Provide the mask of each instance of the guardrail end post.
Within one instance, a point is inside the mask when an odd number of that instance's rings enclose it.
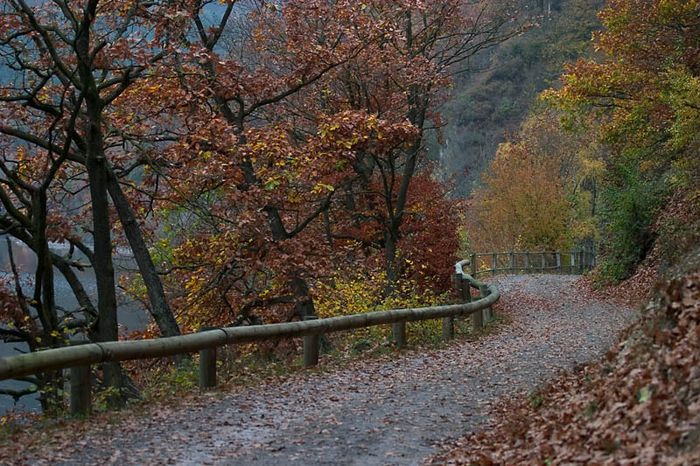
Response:
[[[217,358],[217,351],[215,347],[201,349],[199,352],[199,386],[201,390],[205,390],[216,387],[217,383],[217,370],[216,366]],[[206,327],[199,330],[202,332],[215,329],[210,327]]]
[[[454,338],[454,317],[444,317],[442,320],[442,336],[444,341],[448,341]]]
[[[404,348],[407,342],[406,333],[406,322],[396,322],[392,324],[392,337],[398,348]]]
[[[311,334],[309,335],[305,335],[303,339],[303,367],[307,368],[312,367],[317,365],[319,360],[319,354],[321,334]],[[304,316],[304,321],[315,320],[319,318],[313,315]]]
[[[462,276],[461,274],[455,273],[453,276],[453,282],[452,282],[454,289],[457,294],[457,295],[461,297],[462,293],[462,286],[461,284],[462,280]]]
[[[91,380],[90,382],[91,373],[90,366],[70,367],[70,413],[74,416],[88,416],[91,411]]]
[[[460,296],[463,302],[468,303],[472,301],[471,290],[470,284],[468,280],[462,280],[464,279],[460,280]]]

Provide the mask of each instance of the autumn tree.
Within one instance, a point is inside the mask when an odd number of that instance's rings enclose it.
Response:
[[[559,114],[544,107],[532,113],[522,125],[518,134],[511,137],[509,141],[500,145],[496,156],[469,200],[470,207],[465,217],[470,247],[477,250],[554,250],[591,245],[595,237],[595,210],[597,190],[603,170],[600,145],[586,132],[571,132],[562,127]]]
[[[138,106],[144,111],[140,122],[158,125],[174,143],[163,152],[162,147],[143,147],[142,157],[152,161],[147,172],[151,193],[162,215],[186,217],[189,228],[172,237],[173,255],[169,255],[175,283],[185,283],[185,292],[176,300],[201,311],[181,315],[191,329],[206,321],[228,323],[235,319],[245,321],[251,310],[265,306],[274,314],[277,305],[294,308],[291,316],[314,314],[307,282],[309,270],[326,268],[329,256],[324,241],[319,241],[320,219],[331,203],[337,186],[343,183],[354,146],[364,145],[373,151],[385,144],[396,144],[396,138],[410,137],[411,130],[398,123],[394,128],[364,112],[325,114],[309,107],[307,114],[295,117],[282,110],[282,102],[313,87],[332,69],[349,60],[367,41],[349,30],[360,7],[351,2],[328,5],[322,2],[296,2],[279,8],[271,4],[252,5],[228,2],[211,25],[206,4],[184,5],[180,15],[188,20],[188,31],[180,36],[180,54],[162,62],[155,73],[122,97],[121,107]],[[380,142],[371,135],[380,131],[388,137]],[[207,301],[206,310],[194,303]]]
[[[386,31],[382,39],[370,44],[357,58],[336,71],[336,79],[329,87],[325,102],[328,106],[342,108],[366,108],[388,120],[407,121],[416,129],[417,136],[411,143],[379,155],[358,154],[353,166],[358,175],[357,181],[349,185],[347,194],[358,211],[354,216],[373,218],[381,241],[387,278],[387,294],[392,292],[393,284],[402,274],[401,242],[407,232],[405,227],[411,212],[416,210],[410,204],[412,185],[417,176],[425,180],[431,176],[425,155],[425,136],[430,129],[442,125],[437,108],[446,96],[446,90],[452,76],[465,71],[471,58],[516,33],[524,25],[513,21],[515,13],[508,4],[496,5],[490,2],[469,3],[455,0],[447,2],[371,2],[367,7],[379,27]],[[424,228],[440,229],[440,233],[454,237],[449,225],[440,226],[437,219],[425,218]]]
[[[166,214],[184,219],[185,229],[172,236],[162,255],[168,259],[174,284],[186,284],[176,301],[182,309],[198,310],[180,316],[193,328],[206,322],[259,322],[249,314],[256,307],[285,320],[314,313],[308,281],[328,273],[331,267],[356,267],[380,251],[390,284],[406,271],[403,238],[420,236],[418,230],[440,229],[441,235],[427,234],[424,239],[451,238],[456,245],[453,223],[438,225],[447,217],[430,208],[416,213],[420,200],[410,195],[412,181],[419,171],[423,187],[431,186],[429,169],[424,163],[424,130],[439,119],[434,110],[452,73],[461,71],[469,57],[516,32],[506,24],[512,17],[507,9],[497,10],[489,4],[467,5],[457,1],[434,6],[411,1],[397,4],[307,1],[281,5],[228,3],[212,16],[200,2],[183,8],[180,17],[190,18],[189,32],[182,35],[179,55],[173,62],[163,61],[158,71],[123,98],[139,108],[152,108],[152,121],[170,131],[175,143],[164,156],[152,148],[145,157],[164,161],[149,167],[154,196]],[[443,191],[430,188],[434,204],[449,205]],[[435,257],[445,250],[436,242]],[[160,106],[170,109],[167,114],[159,113]]]
[[[179,330],[168,305],[133,209],[120,184],[120,178],[128,173],[115,155],[127,143],[120,129],[122,121],[112,115],[115,101],[155,63],[167,54],[169,36],[159,28],[169,6],[168,2],[129,2],[89,0],[78,2],[57,1],[28,3],[23,0],[7,0],[0,9],[0,55],[3,67],[12,71],[0,87],[0,131],[4,160],[2,201],[6,211],[5,230],[33,250],[39,258],[34,295],[43,299],[31,301],[40,316],[42,332],[54,333],[56,312],[51,282],[54,266],[65,276],[85,313],[84,326],[90,336],[103,341],[117,339],[117,308],[113,260],[111,208],[115,209],[148,289],[152,314],[163,335],[177,335]],[[94,272],[97,285],[97,306],[93,305],[71,269],[84,267],[79,262],[50,253],[48,239],[66,241],[84,254]],[[107,364],[104,372],[106,385],[118,387],[122,378],[117,364]],[[89,200],[89,207],[71,218],[62,207]],[[46,342],[56,346],[62,343],[55,338]],[[81,214],[91,218],[91,223],[84,223]]]
[[[598,53],[596,59],[582,59],[570,65],[562,77],[563,87],[548,94],[553,103],[565,110],[573,121],[597,121],[590,129],[608,149],[606,160],[606,181],[602,205],[603,223],[608,240],[603,243],[603,251],[608,259],[604,267],[611,278],[620,279],[629,275],[640,260],[644,258],[654,241],[651,225],[656,211],[663,202],[664,194],[670,190],[697,185],[699,169],[697,161],[699,112],[698,107],[700,61],[697,56],[700,45],[700,7],[697,2],[646,0],[642,1],[610,0],[599,16],[605,29],[594,35],[594,46]]]

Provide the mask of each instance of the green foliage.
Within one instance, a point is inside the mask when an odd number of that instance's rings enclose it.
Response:
[[[143,399],[156,399],[169,398],[185,392],[193,391],[198,385],[198,371],[197,362],[190,360],[185,360],[178,366],[168,366],[150,371],[149,376],[145,381],[145,386],[143,390]]]
[[[652,398],[653,392],[653,390],[649,387],[651,386],[646,386],[642,388],[641,388],[638,393],[638,399],[639,403],[644,403],[648,401]]]
[[[593,399],[586,407],[583,413],[586,419],[592,419],[599,408],[597,402]]]
[[[645,179],[639,169],[633,166],[619,166],[613,182],[606,185],[601,194],[601,227],[603,231],[601,248],[603,257],[600,269],[600,278],[604,281],[620,281],[630,276],[639,262],[644,259],[652,246],[655,238],[651,225],[664,198],[664,189],[661,181]]]
[[[544,400],[544,396],[541,391],[535,391],[530,393],[528,397],[528,401],[530,405],[533,409],[537,409],[541,407],[544,403],[545,399]]]
[[[99,412],[105,412],[111,409],[113,404],[113,400],[120,398],[120,389],[117,387],[104,387],[95,393],[93,404],[94,409]]]
[[[604,29],[594,36],[595,59],[582,59],[570,64],[562,78],[564,86],[546,93],[550,101],[570,114],[571,121],[584,122],[586,128],[606,149],[607,171],[601,197],[601,228],[603,260],[600,277],[605,280],[617,281],[629,277],[638,263],[646,257],[659,233],[654,231],[655,218],[675,193],[692,191],[698,183],[700,168],[697,154],[700,147],[700,72],[696,55],[700,42],[700,26],[697,3],[680,0],[655,0],[641,3],[633,0],[609,0],[599,14]]]

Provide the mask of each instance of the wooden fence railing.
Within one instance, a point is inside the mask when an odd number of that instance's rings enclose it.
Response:
[[[596,256],[592,251],[586,250],[571,251],[507,252],[476,253],[471,254],[469,261],[470,268],[469,273],[474,277],[485,274],[510,273],[582,273],[596,266]]]
[[[420,308],[397,309],[321,319],[312,318],[305,321],[242,327],[231,327],[210,329],[197,333],[165,338],[83,344],[29,353],[16,356],[0,358],[0,380],[20,377],[52,370],[70,369],[71,412],[75,414],[88,414],[91,406],[90,365],[108,362],[154,358],[199,352],[199,383],[202,390],[216,385],[216,348],[226,345],[282,338],[303,337],[304,367],[312,366],[318,363],[319,343],[322,334],[379,325],[392,324],[393,339],[399,347],[406,346],[406,322],[441,318],[443,339],[452,339],[454,334],[454,318],[458,316],[471,315],[473,325],[480,328],[492,315],[490,308],[501,297],[494,287],[479,281],[463,270],[470,261],[462,261],[456,264],[455,283],[463,302],[459,304]],[[479,291],[478,299],[472,301],[472,289]]]

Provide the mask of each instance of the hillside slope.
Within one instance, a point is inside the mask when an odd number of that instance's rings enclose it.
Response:
[[[602,0],[556,0],[551,2],[549,12],[544,12],[539,24],[521,35],[513,38],[488,53],[481,56],[471,64],[475,71],[457,76],[450,96],[441,110],[446,124],[442,131],[442,144],[433,143],[429,149],[434,159],[438,160],[439,174],[444,180],[455,179],[457,195],[468,195],[474,182],[478,181],[479,175],[493,158],[499,143],[503,142],[506,135],[515,131],[530,109],[541,91],[555,84],[562,72],[564,63],[584,55],[589,48],[592,31],[600,26],[595,14],[602,4]]]

